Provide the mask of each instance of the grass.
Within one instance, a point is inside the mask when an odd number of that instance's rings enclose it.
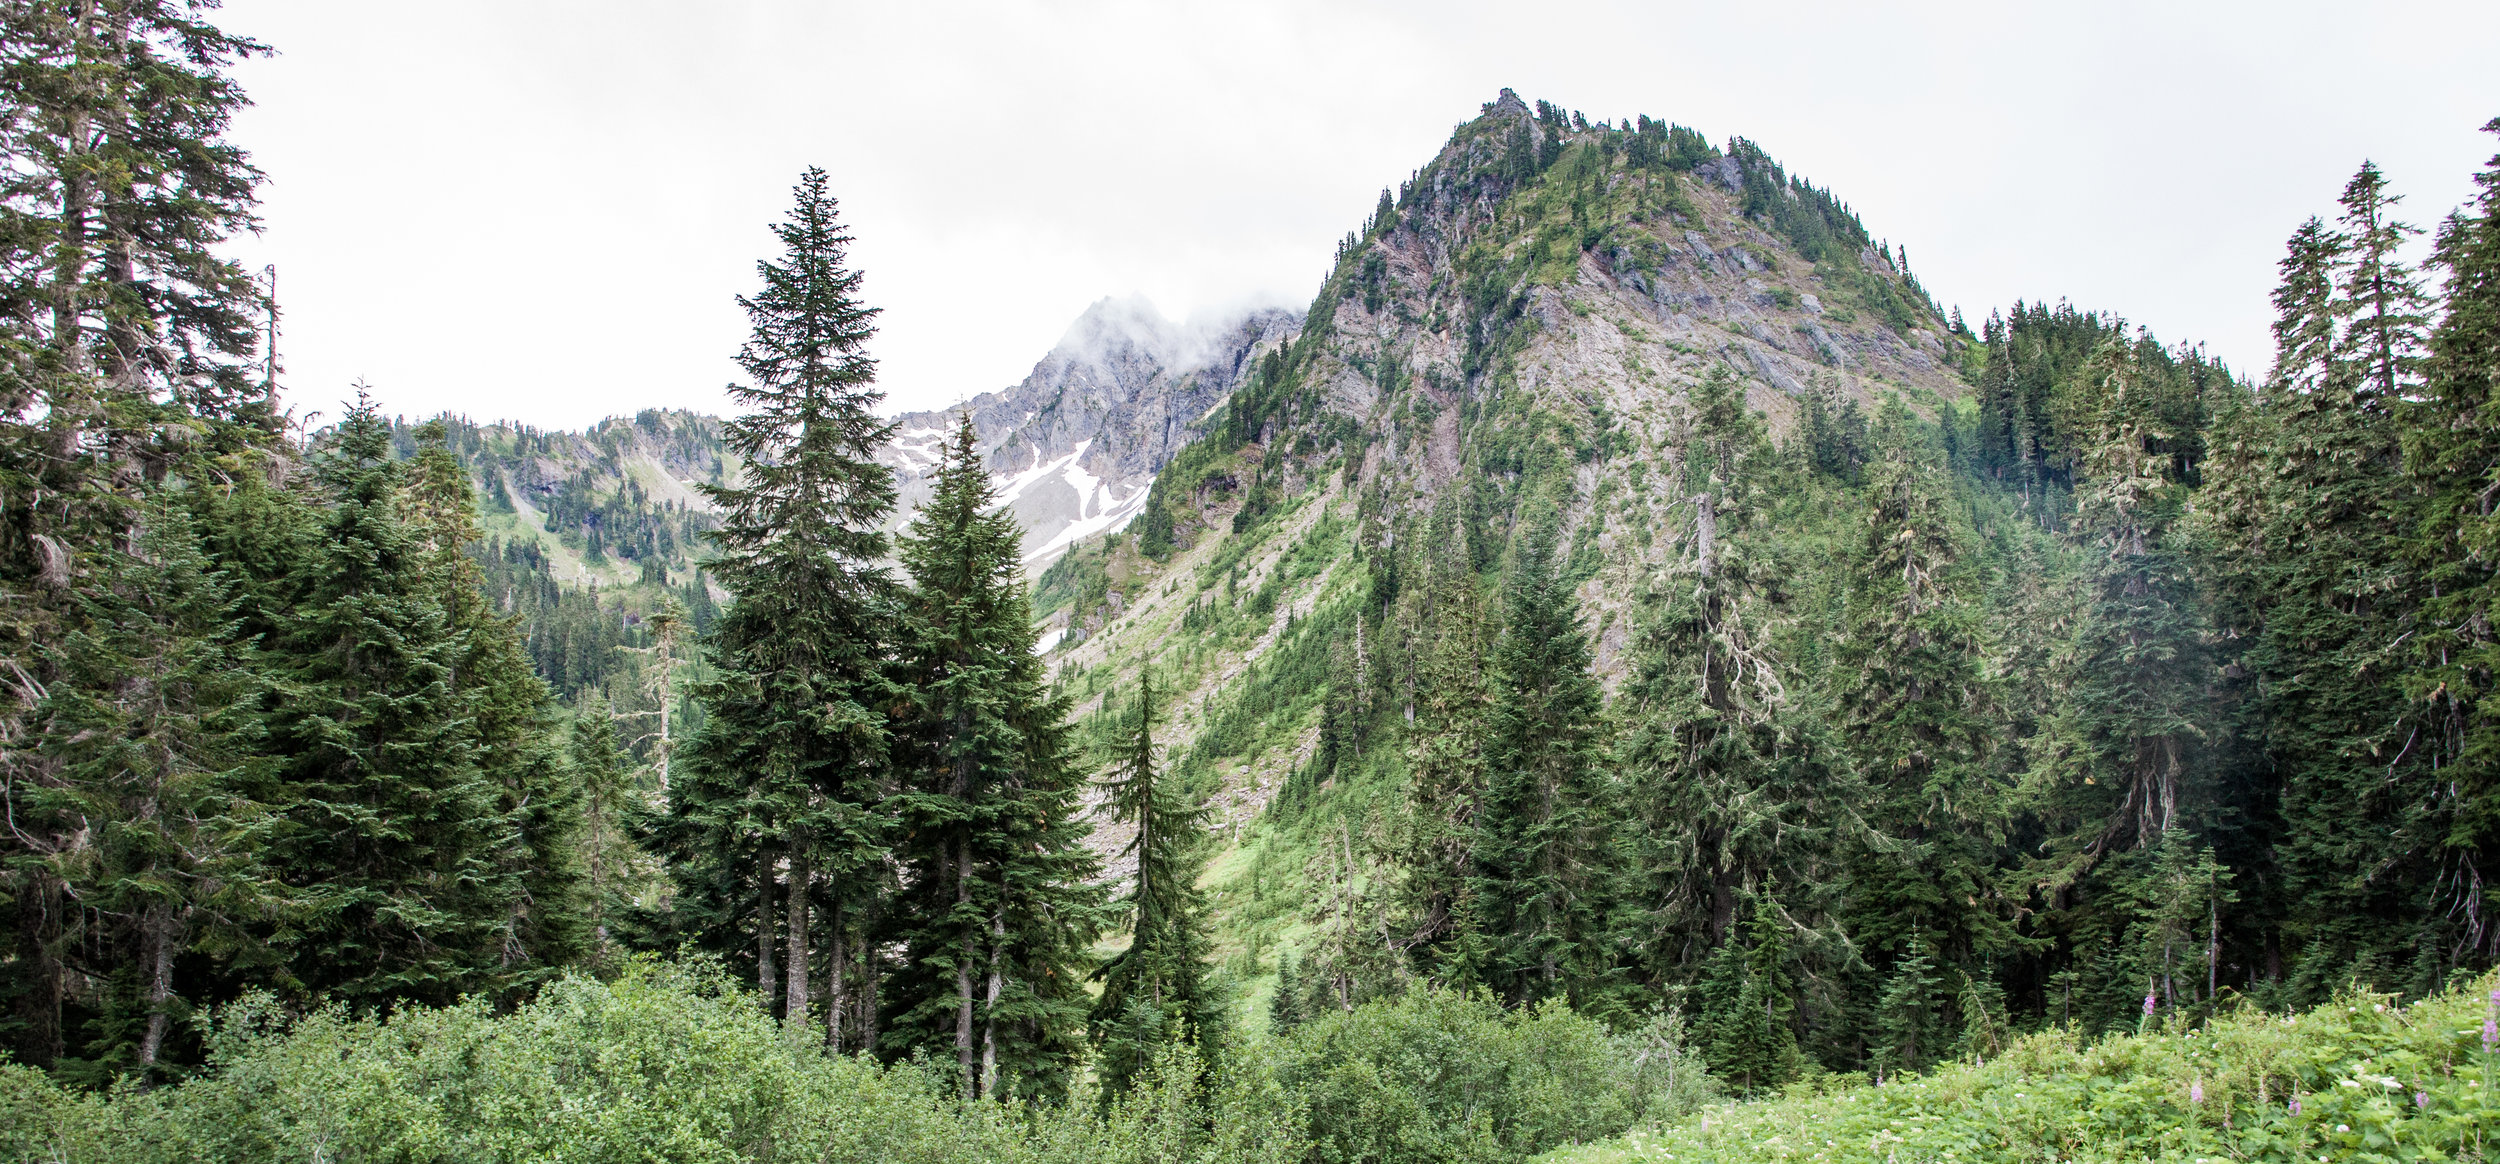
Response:
[[[1779,1098],[1714,1106],[1667,1127],[1546,1154],[1547,1164],[1631,1164],[1635,1162],[1908,1161],[1998,1162],[2137,1161],[2413,1161],[2490,1159],[2499,1120],[2500,975],[2410,1006],[2388,995],[2356,993],[2302,1014],[2267,1013],[2251,1007],[2197,1026],[2151,1020],[2141,1032],[2089,1042],[2057,1029],[2024,1037],[1993,1059],[1955,1064],[1875,1088],[1850,1075],[1797,1084]]]

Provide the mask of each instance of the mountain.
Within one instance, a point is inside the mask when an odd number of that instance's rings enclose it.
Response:
[[[721,443],[719,418],[677,410],[646,410],[630,418],[609,418],[580,431],[545,430],[503,422],[479,424],[458,416],[440,416],[448,445],[477,478],[488,535],[537,545],[548,555],[557,579],[575,585],[627,586],[654,568],[682,574],[702,555],[701,533],[710,528],[710,503],[699,487],[728,481],[737,464]],[[393,425],[401,456],[415,451],[417,426],[403,419]]]
[[[1024,380],[1009,388],[981,394],[953,408],[903,414],[887,460],[897,471],[902,496],[897,529],[928,493],[927,477],[959,414],[968,412],[1003,497],[1024,527],[1027,562],[1038,571],[1082,539],[1120,529],[1141,510],[1154,476],[1178,449],[1198,436],[1259,355],[1292,338],[1300,326],[1299,314],[1276,308],[1253,310],[1183,325],[1166,320],[1143,298],[1104,299],[1090,306]]]
[[[609,687],[611,703],[629,702],[615,648],[642,649],[641,623],[668,595],[691,609],[701,627],[727,594],[697,574],[714,518],[701,486],[731,480],[738,462],[722,445],[720,418],[677,410],[647,410],[569,432],[440,416],[447,444],[478,481],[489,585],[520,627],[541,672],[568,698],[589,687]],[[1144,299],[1105,299],[1089,307],[1019,385],[974,397],[958,408],[902,414],[884,460],[896,469],[901,500],[889,527],[900,532],[929,491],[926,471],[959,412],[970,412],[1006,502],[1025,526],[1028,561],[1037,572],[1079,541],[1119,530],[1141,510],[1155,474],[1179,448],[1198,437],[1259,355],[1292,338],[1301,317],[1285,308],[1255,309],[1181,325],[1162,318]],[[401,456],[414,454],[419,425],[402,419],[393,425]]]
[[[1044,609],[1062,609],[1079,629],[1063,659],[1069,668],[1173,666],[1199,677],[1189,702],[1205,701],[1271,646],[1263,637],[1220,668],[1168,662],[1197,636],[1172,633],[1215,569],[1228,595],[1274,587],[1274,622],[1339,596],[1364,538],[1384,549],[1447,498],[1479,495],[1508,510],[1525,484],[1567,483],[1562,518],[1592,570],[1578,594],[1598,637],[1598,669],[1621,676],[1629,599],[1652,570],[1680,552],[1686,535],[1660,488],[1676,471],[1687,389],[1715,368],[1743,378],[1747,401],[1784,441],[1821,414],[1866,409],[1896,393],[1930,416],[1965,396],[1976,347],[1843,205],[1737,138],[1723,153],[1690,131],[1557,130],[1506,89],[1346,241],[1300,332],[1237,391],[1205,440],[1180,454],[1150,492],[1148,525],[1168,526],[1176,553],[1164,561],[1136,546],[1071,562],[1043,584]],[[1280,761],[1239,790],[1246,813],[1282,778]],[[1331,538],[1325,558],[1299,543]],[[1308,754],[1313,723],[1292,751]]]

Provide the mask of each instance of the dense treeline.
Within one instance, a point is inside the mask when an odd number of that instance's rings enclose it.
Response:
[[[1514,1002],[1556,997],[1619,1022],[1660,1004],[1684,1008],[1721,1077],[1754,1090],[1818,1069],[1894,1072],[1999,1049],[2019,1030],[2070,1024],[2092,1033],[2253,999],[2273,1007],[2314,1004],[2351,983],[2421,997],[2500,958],[2480,864],[2494,838],[2481,694],[2489,680],[2494,368],[2500,167],[2436,235],[2437,288],[2403,262],[2406,226],[2380,172],[2366,165],[2341,195],[2337,217],[2304,225],[2282,264],[2275,373],[2259,385],[2105,316],[2021,303],[1983,325],[1964,402],[1894,396],[1873,410],[1810,393],[1791,439],[1777,445],[1725,370],[1691,388],[1665,495],[1686,499],[1675,558],[1647,584],[1620,689],[1601,699],[1571,588],[1593,568],[1556,515],[1593,514],[1570,470],[1607,446],[1575,434],[1604,419],[1555,414],[1492,385],[1463,405],[1473,476],[1421,510],[1362,496],[1365,594],[1315,611],[1296,633],[1371,645],[1327,663],[1281,646],[1238,702],[1319,727],[1321,743],[1276,796],[1265,847],[1384,871],[1321,880],[1301,898],[1320,931],[1280,986],[1280,1014],[1305,1015],[1427,982],[1483,986]],[[1191,626],[1221,626],[1230,599],[1190,607]]]
[[[199,23],[180,5],[15,5],[6,12],[9,180],[5,190],[5,423],[0,425],[5,501],[6,802],[6,1041],[15,1058],[74,1079],[153,1078],[201,1054],[192,1008],[255,984],[302,998],[447,1000],[524,989],[580,950],[570,780],[546,691],[488,606],[464,550],[475,534],[469,483],[434,436],[410,461],[392,459],[390,428],[361,399],[334,433],[309,448],[293,442],[257,339],[267,305],[255,283],[216,250],[251,218],[258,173],[222,133],[243,98],[223,70],[264,47]]]
[[[717,440],[704,425],[654,413],[594,430],[595,462],[561,483],[531,475],[556,450],[547,434],[442,421],[396,426],[360,394],[335,427],[305,434],[283,410],[257,326],[271,306],[213,247],[251,222],[257,171],[221,135],[241,97],[224,70],[261,47],[198,22],[189,6],[144,4],[9,9],[12,179],[7,189],[5,555],[5,952],[0,957],[8,1057],[73,1084],[177,1079],[208,1061],[208,1008],[262,997],[296,1013],[328,1002],[362,1014],[421,1004],[519,1005],[564,967],[612,973],[631,948],[731,948],[748,958],[777,1015],[842,1050],[952,1055],[966,1096],[1065,1095],[1087,1053],[1089,944],[1129,911],[1196,933],[1164,867],[1196,853],[1188,806],[1150,792],[1144,819],[1182,821],[1141,860],[1140,895],[1159,904],[1111,908],[1077,814],[1085,773],[1040,670],[1012,520],[998,514],[967,423],[899,552],[907,579],[886,572],[893,475],[869,456],[886,439],[862,346],[873,331],[821,171],[810,171],[755,298],[742,416]],[[486,539],[481,523],[533,498],[565,543],[645,559],[640,610],[558,583],[546,541]],[[1159,1001],[1201,958],[1145,938],[1113,973]],[[709,484],[719,519],[645,493],[629,454]],[[1141,1062],[1208,1014],[1213,995],[1135,1037]],[[1154,788],[1151,745],[1128,759],[1134,787]],[[671,578],[704,533],[718,558]],[[1132,1006],[1093,1024],[1144,1022]],[[724,451],[745,467],[725,485]]]

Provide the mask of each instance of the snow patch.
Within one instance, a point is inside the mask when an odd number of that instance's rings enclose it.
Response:
[[[1106,492],[1099,480],[1076,463],[1069,463],[1064,472],[1064,478],[1079,496],[1079,507],[1077,516],[1080,520],[1097,512],[1106,507],[1100,504],[1101,499],[1098,495]]]
[[[1032,467],[1001,484],[996,498],[999,504],[1010,504],[1035,485],[1057,474],[1059,470],[1071,467],[1085,454],[1092,442],[1091,438],[1078,444],[1072,452],[1047,462],[1040,462],[1039,449],[1035,454],[1037,463]]]
[[[1116,532],[1124,528],[1141,511],[1150,492],[1152,479],[1150,478],[1130,495],[1121,497],[1107,487],[1100,491],[1103,506],[1101,512],[1074,521],[1043,544],[1025,555],[1027,565],[1053,558],[1077,542],[1097,534]]]

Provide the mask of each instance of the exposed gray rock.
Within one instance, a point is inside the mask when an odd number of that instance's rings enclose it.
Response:
[[[1819,316],[1824,315],[1824,309],[1817,296],[1810,293],[1800,294],[1800,304],[1808,313]]]
[[[950,408],[897,416],[898,434],[880,458],[896,468],[901,494],[896,520],[899,528],[929,495],[929,473],[960,412],[968,411],[1003,498],[1024,526],[1027,566],[1039,570],[1078,538],[1122,526],[1138,510],[1155,473],[1183,446],[1200,434],[1221,403],[1248,377],[1254,356],[1299,331],[1300,314],[1281,308],[1258,309],[1206,323],[1176,324],[1163,318],[1144,299],[1105,299],[1091,306],[1021,383]]]
[[[1731,192],[1741,192],[1743,188],[1743,174],[1740,164],[1731,156],[1722,156],[1713,162],[1703,165],[1696,170],[1697,175],[1716,180]]]
[[[1790,396],[1800,396],[1803,392],[1802,386],[1773,360],[1762,348],[1747,344],[1737,344],[1748,358],[1760,379]]]
[[[1797,325],[1812,341],[1826,362],[1834,366],[1847,367],[1848,360],[1841,347],[1825,329],[1816,321],[1809,319]],[[1811,300],[1812,296],[1805,296],[1805,300]]]

